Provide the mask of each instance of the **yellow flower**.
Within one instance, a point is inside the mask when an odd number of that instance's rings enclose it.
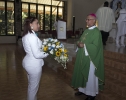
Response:
[[[66,49],[64,49],[64,53],[67,53],[69,51]]]
[[[60,43],[61,42],[56,42],[56,45],[59,45]]]
[[[47,51],[48,49],[48,47],[46,46],[44,46],[43,51]]]
[[[60,47],[59,52],[62,52],[62,49]]]
[[[68,55],[66,54],[63,55],[66,57],[68,57]]]
[[[60,56],[61,54],[61,53],[57,51],[56,54],[56,56]]]

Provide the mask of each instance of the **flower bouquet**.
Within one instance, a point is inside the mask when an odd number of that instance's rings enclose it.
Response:
[[[59,63],[65,68],[63,69],[67,69],[66,64],[69,60],[68,57],[68,53],[67,55],[68,50],[64,48],[64,45],[59,41],[57,39],[47,38],[48,39],[43,39],[42,45],[42,49],[43,51],[49,53],[52,57],[53,55],[53,57],[57,62],[58,60],[58,64]]]

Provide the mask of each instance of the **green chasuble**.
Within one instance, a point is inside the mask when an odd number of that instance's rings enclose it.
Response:
[[[96,27],[93,29],[86,29],[80,38],[79,41],[83,42],[85,44],[87,51],[89,55],[87,57],[85,54],[84,48],[78,48],[77,55],[76,54],[76,59],[74,67],[73,75],[72,80],[72,86],[75,88],[83,87],[84,88],[86,87],[86,83],[88,80],[89,71],[90,65],[90,61],[92,61],[95,67],[95,71],[94,74],[95,74],[97,78],[98,76],[99,89],[102,90],[103,90],[104,80],[104,65],[103,52],[103,48],[101,34],[98,28]]]

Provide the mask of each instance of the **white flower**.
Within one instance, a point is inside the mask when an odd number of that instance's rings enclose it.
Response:
[[[57,44],[56,48],[60,48],[59,44],[58,46]]]
[[[59,40],[55,39],[54,38],[54,42],[57,42]]]
[[[50,40],[46,39],[43,39],[43,42],[48,42]]]
[[[43,39],[43,42],[41,47],[42,47],[43,50],[44,46],[48,46],[48,50],[50,55],[53,55],[54,53],[55,52],[60,48],[63,52],[64,50],[65,49],[63,44],[59,41],[57,40],[59,39],[46,38],[48,39]],[[66,64],[69,60],[70,59],[66,56],[64,56],[64,53],[61,53],[60,57],[58,56],[54,56],[54,59],[64,67],[65,70],[66,68]],[[58,44],[58,42],[59,42],[59,43]],[[59,45],[56,45],[57,44]]]
[[[61,57],[60,55],[61,62],[64,63],[68,61],[68,57],[62,55]]]
[[[65,61],[67,58],[65,55],[64,57]]]
[[[69,60],[70,59],[67,59],[67,63]]]
[[[49,43],[48,46],[51,46],[51,43]]]
[[[51,42],[55,40],[53,39],[50,40]]]
[[[61,58],[60,59],[62,60],[63,59],[63,55],[59,57]]]
[[[53,58],[56,60],[57,60],[57,57]]]
[[[59,49],[60,48],[63,46],[59,45]]]
[[[48,43],[45,41],[42,43],[45,45]]]
[[[50,54],[53,54],[53,48],[50,52]]]
[[[65,46],[61,43],[60,47],[64,47]]]
[[[61,62],[59,58],[60,57],[57,57],[53,58],[57,61],[58,61],[59,64]]]
[[[43,41],[46,41],[44,38]]]
[[[55,44],[51,44],[53,45],[51,46],[55,48],[56,45]]]

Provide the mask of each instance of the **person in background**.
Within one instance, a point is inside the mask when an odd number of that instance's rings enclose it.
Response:
[[[120,9],[120,13],[119,11],[120,15],[116,22],[117,24],[117,30],[116,41],[116,45],[117,47],[121,46],[125,47],[124,41],[126,32],[126,9],[122,9],[121,11]],[[120,45],[119,43],[120,37],[121,38]]]
[[[54,27],[57,33],[58,27],[58,21],[57,18],[54,24]]]
[[[113,10],[107,6],[109,6],[109,4],[106,0],[106,2],[104,2],[104,7],[101,7],[97,10],[96,15],[98,23],[98,27],[101,32],[102,36],[102,39],[103,45],[106,45],[106,42],[108,38],[110,30],[112,29],[112,24],[115,23],[115,19]]]
[[[37,37],[35,31],[36,33],[39,29],[39,24],[37,18],[33,17],[28,17],[25,19],[23,35],[22,40],[23,46],[26,53],[26,54],[22,62],[23,67],[26,71],[27,73],[28,83],[28,87],[27,100],[37,100],[37,92],[39,87],[39,83],[41,78],[42,72],[42,67],[44,64],[43,58],[45,58],[49,55],[48,54],[42,51],[41,50],[42,45],[42,41]]]
[[[95,26],[96,22],[96,15],[94,14],[89,14],[86,19],[86,24],[87,22],[88,29],[85,30],[78,41],[77,44],[78,47],[76,51],[77,51],[75,65],[74,64],[74,69],[72,79],[72,87],[77,88],[78,88],[79,91],[75,93],[76,96],[84,94],[88,96],[87,97],[85,100],[95,100],[96,95],[99,93],[99,90],[103,90],[104,80],[104,67],[103,52],[103,48],[101,34],[98,28]]]
[[[120,0],[117,4],[117,7],[115,11],[115,19],[117,20],[119,16],[120,13],[119,13],[122,8],[122,6],[121,8],[122,4]]]

